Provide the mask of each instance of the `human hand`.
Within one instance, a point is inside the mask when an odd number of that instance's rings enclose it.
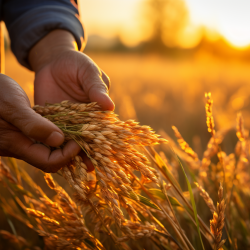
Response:
[[[64,142],[64,136],[61,130],[55,125],[35,112],[30,106],[29,99],[21,87],[13,80],[6,75],[0,74],[0,89],[1,87],[0,96],[0,156],[14,157],[23,160],[45,172],[56,172],[63,166],[69,162],[73,157],[79,153],[80,149],[78,145],[73,141],[69,141],[64,147],[63,149],[57,149],[51,152],[49,148],[44,145],[34,142],[36,141],[41,142],[53,147],[58,147]]]
[[[34,95],[35,93],[35,104],[43,105],[47,102],[52,103],[60,102],[64,100],[69,100],[75,102],[97,102],[103,110],[114,110],[114,104],[108,94],[108,90],[110,86],[110,81],[107,75],[86,55],[76,50],[74,37],[68,32],[63,30],[55,30],[50,33],[31,49],[29,56],[30,63],[35,72]]]
[[[75,102],[81,102],[85,103],[90,102],[97,102],[103,110],[114,110],[114,104],[108,94],[108,90],[110,86],[110,81],[106,74],[102,71],[99,68],[89,57],[82,53],[77,51],[74,37],[68,31],[60,30],[56,30],[51,32],[37,44],[32,48],[29,54],[29,61],[31,66],[35,72],[34,94],[35,100],[35,104],[44,105],[46,102],[51,103],[56,103],[65,100],[69,100]],[[89,171],[95,170],[91,162],[82,150],[80,154]]]

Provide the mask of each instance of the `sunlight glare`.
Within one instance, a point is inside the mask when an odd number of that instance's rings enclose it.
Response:
[[[227,29],[229,30],[221,30],[222,35],[223,35],[228,42],[234,47],[238,48],[239,49],[243,49],[249,47],[250,43],[250,31],[249,33],[245,31],[233,30]]]
[[[249,45],[250,45],[250,16],[248,12],[250,5],[250,0],[223,0],[219,1],[215,0],[206,1],[194,0],[185,0],[190,16],[190,22],[195,25],[188,25],[184,33],[180,36],[179,40],[182,41],[181,46],[188,48],[194,47],[198,43],[200,34],[194,27],[199,30],[199,26],[209,28],[207,29],[215,30],[220,34],[233,46],[239,49],[243,49]],[[123,43],[128,46],[135,46],[145,40],[145,35],[151,35],[149,30],[143,33],[139,24],[141,20],[140,12],[141,6],[144,0],[129,0],[125,1],[109,0],[105,1],[99,0],[88,1],[86,0],[82,0],[80,5],[81,11],[81,18],[89,36],[93,35],[93,34],[108,38],[120,37]]]

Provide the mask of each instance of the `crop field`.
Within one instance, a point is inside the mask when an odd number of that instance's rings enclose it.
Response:
[[[202,138],[202,144],[204,149],[209,138],[209,134],[206,131],[204,102],[204,92],[211,92],[215,103],[214,114],[216,127],[219,129],[226,126],[230,126],[235,123],[236,114],[241,111],[245,119],[246,127],[250,127],[249,105],[250,87],[250,80],[249,67],[248,63],[239,61],[222,60],[215,58],[208,54],[204,54],[181,60],[171,59],[157,55],[115,54],[103,54],[94,53],[88,54],[111,79],[111,87],[110,94],[115,103],[116,107],[115,112],[120,115],[120,119],[135,119],[144,125],[149,125],[155,130],[163,129],[173,137],[174,135],[171,128],[172,125],[177,126],[187,141],[192,144],[194,139],[196,142],[198,137]],[[8,53],[6,57],[6,74],[13,78],[21,85],[29,97],[33,106],[33,82],[34,76],[32,72],[18,65],[12,54]]]
[[[250,76],[247,62],[219,59],[203,52],[190,58],[174,59],[154,54],[92,53],[88,54],[111,79],[110,95],[115,103],[115,111],[121,121],[133,120],[149,127],[140,127],[134,122],[121,123],[113,114],[99,112],[95,106],[82,106],[76,109],[66,102],[60,106],[69,111],[75,109],[77,120],[82,108],[92,114],[93,119],[72,122],[72,118],[57,118],[64,121],[63,126],[56,120],[50,120],[63,129],[65,135],[78,141],[96,164],[96,172],[88,173],[82,171],[80,158],[74,159],[73,164],[58,174],[46,174],[18,160],[3,158],[0,164],[0,249],[139,249],[250,249],[250,188],[249,155],[250,101]],[[6,73],[20,84],[27,94],[33,107],[33,73],[19,66],[12,54],[6,53]],[[51,106],[49,115],[65,116],[56,112],[56,107]],[[42,115],[48,115],[41,106],[35,110]],[[167,143],[154,135],[153,131],[169,141]],[[84,186],[79,185],[78,178]]]

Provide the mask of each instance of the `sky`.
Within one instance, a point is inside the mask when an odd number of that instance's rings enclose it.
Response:
[[[216,30],[224,36],[228,41],[237,46],[245,46],[250,44],[250,0],[186,0],[186,3],[189,9],[190,13],[191,20],[195,23],[200,23],[205,25]]]
[[[140,17],[139,13],[141,4],[143,0],[79,0],[80,4],[81,17],[84,24],[89,35],[96,34],[106,37],[112,37],[116,35],[119,35],[124,43],[132,46],[137,44],[142,40],[142,35],[139,21]],[[185,0],[189,12],[190,18],[190,27],[197,27],[201,25],[205,25],[209,28],[218,32],[222,35],[233,45],[237,47],[243,47],[250,44],[250,0]],[[192,30],[189,35],[192,36]]]

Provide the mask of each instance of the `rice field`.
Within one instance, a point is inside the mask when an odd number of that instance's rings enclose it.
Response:
[[[76,158],[68,172],[63,171],[58,174],[46,174],[20,161],[3,158],[0,167],[0,231],[0,249],[168,249],[250,249],[249,234],[249,133],[247,129],[250,125],[249,117],[249,85],[248,64],[238,61],[223,61],[205,54],[197,55],[192,58],[175,60],[155,55],[89,54],[91,58],[110,76],[112,84],[110,94],[116,105],[115,113],[119,114],[120,121],[111,114],[101,113],[97,110],[88,110],[97,121],[82,119],[80,108],[69,114],[81,119],[81,126],[72,125],[72,117],[67,118],[69,129],[62,127],[67,135],[83,136],[82,147],[97,164],[95,172],[87,174],[80,158]],[[6,61],[6,74],[20,83],[33,103],[33,74],[22,68],[18,67],[12,55],[8,53]],[[140,127],[135,121],[122,122],[133,118],[141,124],[149,126],[169,142],[151,136],[155,133],[148,127],[144,126]],[[133,151],[126,151],[127,144],[135,144]],[[110,141],[109,148],[104,146],[103,139]],[[43,115],[50,115],[48,106],[45,113],[37,111]],[[64,103],[64,107],[72,109]]]

